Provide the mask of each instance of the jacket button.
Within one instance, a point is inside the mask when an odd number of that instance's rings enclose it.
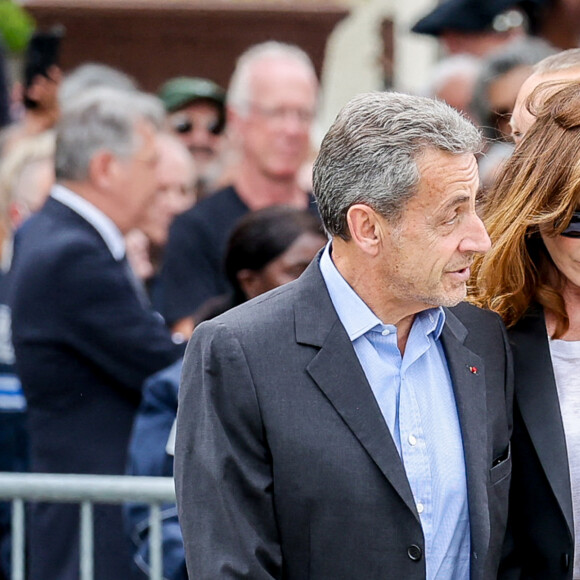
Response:
[[[409,546],[407,550],[408,557],[413,561],[417,561],[421,560],[422,556],[422,550],[418,545],[412,544],[414,545]]]

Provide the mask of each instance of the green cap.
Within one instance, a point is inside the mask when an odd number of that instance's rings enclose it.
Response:
[[[170,113],[180,109],[197,100],[203,99],[212,101],[222,110],[225,104],[225,91],[217,84],[207,79],[195,77],[179,77],[168,80],[158,91],[158,96],[164,104],[166,110]]]

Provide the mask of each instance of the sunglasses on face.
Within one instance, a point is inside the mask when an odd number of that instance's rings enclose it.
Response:
[[[177,133],[181,135],[188,134],[192,132],[195,126],[193,122],[189,119],[181,119],[173,124],[173,130]],[[219,135],[223,132],[224,126],[223,122],[219,119],[217,119],[207,124],[204,128],[207,132],[215,136]]]
[[[580,238],[580,210],[574,212],[570,221],[568,225],[564,231],[559,234],[566,237],[575,238]]]

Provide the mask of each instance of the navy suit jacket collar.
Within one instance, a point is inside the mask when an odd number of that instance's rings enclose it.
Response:
[[[56,185],[53,189],[51,196],[47,199],[45,206],[49,211],[55,212],[69,221],[75,218],[75,222],[80,225],[90,229],[97,233],[108,249],[108,250],[117,262],[121,260],[125,257],[125,244],[124,237],[111,219],[77,194],[61,186]],[[70,205],[66,196],[70,196],[74,198],[78,198],[81,210],[74,206],[75,200]]]

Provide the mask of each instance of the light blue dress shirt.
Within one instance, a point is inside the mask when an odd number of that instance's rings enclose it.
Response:
[[[466,477],[462,438],[453,389],[440,337],[445,321],[445,311],[441,308],[429,309],[416,315],[402,357],[397,344],[397,326],[382,323],[342,277],[332,262],[330,242],[321,256],[320,269],[339,318],[347,332],[401,457],[414,498],[424,534],[427,580],[469,580],[470,538]]]

